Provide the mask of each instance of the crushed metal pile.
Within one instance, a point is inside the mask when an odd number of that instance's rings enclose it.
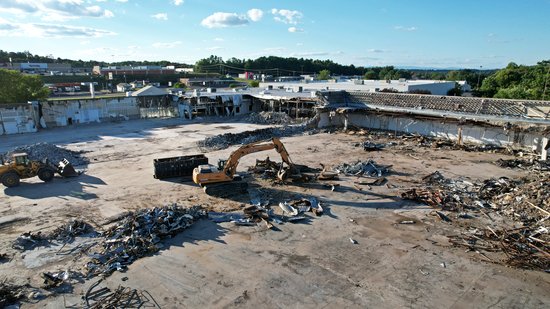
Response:
[[[270,206],[270,201],[261,202],[258,198],[253,199],[250,206],[245,207],[242,213],[222,213],[210,212],[208,215],[211,220],[218,223],[225,222],[232,222],[236,225],[241,226],[256,226],[262,223],[270,229],[275,228],[274,224],[293,223],[311,218],[305,214],[310,212],[317,216],[323,215],[324,210],[319,201],[313,197],[300,197],[300,198],[278,203],[281,213],[276,213],[275,209]]]
[[[23,152],[27,153],[30,160],[41,161],[47,159],[51,162],[55,162],[56,163],[66,159],[74,165],[84,165],[89,163],[88,159],[81,156],[80,153],[72,151],[47,143],[37,143],[37,144],[22,146],[16,148],[9,151],[2,156],[5,162],[10,161],[13,153],[18,153]]]
[[[95,247],[98,251],[88,255],[93,259],[85,265],[88,272],[88,276],[102,275],[108,275],[117,270],[123,270],[136,260],[147,255],[157,252],[162,246],[161,240],[174,235],[189,227],[197,220],[206,216],[206,212],[199,206],[195,206],[190,208],[185,208],[173,203],[173,205],[150,209],[146,209],[130,213],[106,231],[101,234],[102,241]]]
[[[503,168],[515,168],[528,170],[533,171],[550,171],[550,166],[547,162],[531,159],[527,160],[525,159],[515,158],[513,159],[498,159],[495,164]]]
[[[390,166],[384,166],[378,165],[374,160],[370,160],[366,161],[358,161],[354,163],[343,163],[333,168],[336,172],[341,173],[347,176],[360,176],[377,177],[381,177],[389,172]]]
[[[419,147],[427,147],[437,149],[444,149],[461,150],[469,152],[486,152],[508,154],[513,154],[516,152],[509,148],[501,146],[489,144],[483,144],[483,145],[464,143],[456,142],[448,139],[436,137],[432,137],[424,136],[416,134],[408,134],[399,136],[401,140],[409,143],[413,143]]]
[[[259,113],[251,113],[244,119],[248,122],[258,124],[281,124],[279,125],[291,124],[294,120],[284,112],[267,112],[263,111]]]
[[[50,233],[35,232],[25,232],[12,243],[12,248],[21,251],[31,250],[37,247],[48,246],[53,241],[57,241],[63,243],[68,243],[73,241],[74,237],[89,234],[89,236],[95,236],[95,229],[89,224],[80,220],[72,220],[66,224],[57,228]]]
[[[550,238],[548,222],[550,218],[550,176],[543,173],[539,174],[535,173],[521,179],[511,179],[504,177],[496,179],[488,179],[480,183],[473,183],[463,180],[454,180],[445,178],[441,173],[437,172],[422,178],[426,185],[422,188],[414,188],[401,193],[402,198],[424,203],[432,207],[447,211],[460,212],[457,218],[472,218],[465,211],[476,213],[482,213],[493,220],[487,213],[492,212],[505,217],[509,221],[502,223],[506,226],[486,226],[472,227],[467,231],[459,235],[449,236],[450,240],[454,245],[467,247],[472,251],[481,254],[485,260],[517,267],[550,271]],[[504,257],[496,258],[490,258],[481,251],[504,253]],[[438,216],[443,220],[451,222],[450,218],[438,211]]]

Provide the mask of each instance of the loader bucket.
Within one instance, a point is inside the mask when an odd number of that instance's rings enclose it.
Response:
[[[57,169],[59,174],[64,177],[74,177],[79,176],[79,174],[72,165],[67,159],[63,159],[63,160],[59,162]]]

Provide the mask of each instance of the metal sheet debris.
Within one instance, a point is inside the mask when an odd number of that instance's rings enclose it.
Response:
[[[206,216],[206,212],[199,206],[184,208],[176,204],[166,206],[140,210],[130,213],[119,222],[101,234],[101,242],[96,246],[91,248],[90,260],[86,265],[89,277],[101,274],[107,275],[115,271],[121,271],[136,260],[148,254],[156,252],[162,247],[162,239],[175,235],[189,227],[197,220]]]
[[[85,307],[90,309],[109,308],[161,308],[157,302],[149,292],[145,290],[140,290],[122,286],[119,285],[114,291],[106,287],[99,287],[101,280],[90,286],[84,297]]]
[[[347,164],[349,163],[343,163],[335,167],[334,170],[347,176],[361,176],[378,177],[382,177],[383,175],[388,173],[391,166],[383,166],[379,165],[373,160],[366,161],[358,161],[355,163]]]

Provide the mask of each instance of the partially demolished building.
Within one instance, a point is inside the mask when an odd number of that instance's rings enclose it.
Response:
[[[319,127],[334,126],[354,126],[374,129],[417,134],[451,139],[460,143],[467,142],[531,148],[545,155],[545,151],[548,145],[550,101],[515,100],[424,95],[336,91],[326,91],[319,94],[324,104],[317,109],[321,116]]]

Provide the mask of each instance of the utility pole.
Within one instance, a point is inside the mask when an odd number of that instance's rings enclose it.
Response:
[[[477,88],[479,91],[480,84],[480,80],[482,67],[480,64],[479,74],[478,75]]]

